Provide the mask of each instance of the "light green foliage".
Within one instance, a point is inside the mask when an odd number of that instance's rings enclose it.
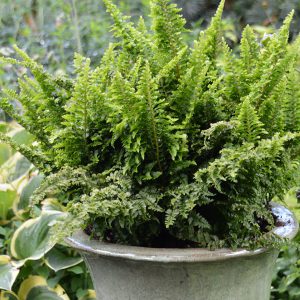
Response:
[[[84,58],[76,53],[74,61],[75,73],[77,74],[77,78],[74,84],[74,90],[72,91],[70,100],[65,108],[65,112],[63,115],[63,123],[65,127],[58,135],[58,141],[55,147],[58,151],[59,157],[63,163],[67,162],[71,156],[72,158],[71,165],[79,165],[87,159],[88,151],[88,144],[87,140],[90,133],[89,130],[89,124],[91,121],[90,111],[88,111],[88,107],[91,107],[91,102],[89,90],[90,84],[89,72],[90,70],[90,60]]]
[[[153,37],[154,45],[159,51],[156,51],[156,59],[163,61],[162,62],[170,60],[184,47],[182,33],[186,31],[184,27],[186,21],[179,15],[180,9],[178,9],[176,5],[167,0],[150,1],[151,5],[152,29],[154,33]]]
[[[16,145],[2,133],[0,138],[28,157],[47,176],[32,198],[34,204],[54,196],[65,208],[67,215],[56,224],[54,231],[57,238],[61,238],[79,228],[87,229],[94,237],[115,242],[151,246],[255,247],[273,245],[277,239],[262,234],[275,226],[268,205],[275,195],[282,199],[286,189],[294,184],[299,157],[299,77],[295,67],[299,50],[299,39],[292,45],[288,45],[289,26],[292,18],[292,13],[287,17],[280,31],[257,42],[251,27],[245,27],[239,51],[232,51],[226,43],[222,31],[222,13],[224,5],[222,1],[208,28],[202,32],[193,47],[187,47],[182,36],[185,23],[175,5],[166,0],[151,0],[152,31],[148,30],[142,19],[136,26],[109,0],[104,1],[114,22],[113,29],[115,40],[106,51],[100,63],[95,69],[90,68],[90,60],[76,53],[74,63],[75,74],[70,78],[58,78],[49,74],[22,51],[15,48],[22,61],[4,58],[4,62],[24,65],[31,71],[19,80],[20,92],[6,91],[0,105],[36,137],[33,146]],[[25,111],[21,117],[10,105],[10,100],[20,100]],[[290,122],[289,114],[293,116],[294,122]]]
[[[248,99],[246,99],[242,104],[239,116],[238,117],[238,121],[237,132],[241,134],[241,137],[244,141],[249,142],[255,142],[261,138],[265,132],[263,128],[263,124],[259,119],[257,114],[255,110]]]

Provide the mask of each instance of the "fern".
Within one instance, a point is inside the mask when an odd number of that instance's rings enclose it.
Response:
[[[239,80],[238,84],[240,85],[240,90],[241,96],[247,95],[250,91],[250,87],[251,83],[254,78],[254,73],[258,65],[259,61],[260,49],[259,44],[256,38],[253,30],[250,26],[246,26],[242,34],[241,44],[240,49],[240,54],[241,58],[239,62],[240,64],[241,73],[238,79]]]
[[[265,45],[259,56],[258,63],[262,65],[261,67],[256,69],[253,75],[255,79],[259,79],[258,81],[254,80],[249,89],[251,96],[251,101],[257,108],[262,102],[262,101],[268,97],[274,88],[281,80],[289,67],[294,64],[295,59],[297,56],[296,51],[288,51],[288,37],[289,33],[288,29],[292,20],[293,12],[285,18],[284,24],[278,33],[273,35]]]
[[[13,139],[7,136],[2,133],[0,133],[0,141],[3,143],[9,144],[14,150],[19,152],[23,155],[29,160],[38,168],[43,172],[46,174],[53,172],[55,168],[54,169],[53,163],[47,156],[43,155],[39,149],[35,149],[22,144],[20,145],[16,143]]]
[[[177,8],[176,4],[172,4],[167,0],[155,0],[150,3],[151,5],[152,29],[154,33],[153,37],[155,42],[154,45],[159,51],[159,55],[156,55],[158,59],[162,56],[163,61],[170,61],[184,46],[183,40],[182,33],[186,31],[184,27],[186,22],[178,13],[182,10]]]
[[[116,38],[121,40],[122,48],[127,49],[129,54],[137,54],[140,52],[146,54],[148,50],[151,46],[151,42],[145,37],[146,26],[140,27],[141,31],[136,29],[132,22],[129,21],[130,17],[124,16],[117,7],[117,6],[113,4],[111,0],[104,0],[104,4],[106,5],[107,10],[113,18],[114,23],[113,28],[114,34]]]
[[[241,59],[242,66],[248,74],[251,74],[254,70],[256,66],[258,55],[259,57],[259,45],[255,36],[253,29],[248,25],[249,26],[246,26],[243,32],[241,42],[241,55],[242,61]]]
[[[250,103],[249,99],[245,99],[243,103],[242,104],[238,118],[238,124],[236,130],[237,132],[244,141],[249,142],[255,142],[261,139],[261,138],[266,132],[263,127],[264,127],[263,123],[259,120],[257,113],[254,108]]]
[[[259,109],[258,113],[260,119],[264,125],[264,127],[268,133],[269,136],[273,136],[276,132],[283,132],[285,126],[285,122],[284,103],[286,102],[285,97],[287,97],[287,81],[285,77],[277,86],[274,90],[271,96],[263,102]],[[286,119],[289,120],[290,116]],[[288,102],[290,100],[287,100],[287,104]]]
[[[260,224],[263,219],[270,231],[275,224],[268,206],[275,196],[281,198],[287,189],[294,184],[299,164],[300,97],[299,82],[300,77],[296,69],[299,59],[300,37],[292,45],[288,44],[288,31],[292,18],[290,13],[279,32],[258,41],[251,27],[247,26],[243,33],[240,48],[235,52],[228,46],[222,33],[223,0],[207,29],[202,32],[192,47],[187,46],[183,38],[185,22],[176,6],[167,0],[151,0],[152,31],[148,29],[142,17],[136,24],[122,13],[110,0],[105,0],[105,5],[113,20],[114,42],[110,44],[96,68],[91,67],[89,59],[76,54],[74,61],[75,72],[71,76],[57,77],[52,75],[20,49],[15,48],[20,59],[0,57],[2,63],[17,64],[27,68],[29,72],[19,78],[19,90],[2,89],[0,106],[35,137],[32,146],[20,145],[2,133],[0,139],[27,157],[39,170],[47,175],[40,187],[34,194],[33,204],[37,205],[45,199],[55,197],[64,207],[63,217],[55,227],[55,236],[62,238],[80,228],[89,228],[93,237],[113,242],[160,247],[178,246],[219,247],[266,247],[278,245],[278,240],[267,236]],[[20,111],[11,104],[17,101],[20,105]]]
[[[191,65],[196,66],[200,69],[203,64],[207,59],[212,62],[212,65],[215,66],[217,54],[219,46],[220,36],[221,38],[222,20],[222,15],[224,7],[225,1],[223,0],[220,3],[215,15],[212,19],[209,27],[205,31],[200,33],[199,40],[195,42],[194,49],[192,54],[190,60]]]
[[[89,154],[89,149],[88,145],[90,114],[89,110],[90,106],[89,91],[90,77],[90,59],[86,60],[77,53],[74,60],[75,72],[77,73],[77,77],[74,83],[74,89],[69,102],[65,109],[66,112],[63,116],[64,121],[61,123],[65,126],[56,134],[57,143],[55,147],[60,155],[56,158],[62,160],[62,164],[67,163],[71,165],[80,165],[87,161],[87,157]],[[72,161],[70,161],[70,157],[72,157]]]
[[[284,117],[285,125],[285,129],[289,131],[295,132],[299,132],[300,128],[300,99],[299,78],[299,74],[294,71],[292,69],[288,75],[288,80],[286,80],[286,98],[284,98],[282,105],[282,109]]]

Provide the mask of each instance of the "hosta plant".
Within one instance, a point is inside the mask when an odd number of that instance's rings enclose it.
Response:
[[[62,245],[56,245],[50,240],[49,229],[49,223],[61,214],[55,199],[46,199],[38,211],[39,217],[31,218],[29,212],[30,196],[39,185],[43,178],[29,161],[6,145],[1,143],[0,148],[0,265],[0,299],[27,300],[47,299],[64,300],[70,300],[74,299],[87,300],[95,299],[95,293],[91,289],[91,281],[81,257],[72,250]],[[15,123],[7,123],[1,122],[0,130],[10,136],[16,144],[24,143],[29,145],[33,142],[31,136],[23,129]]]
[[[272,234],[268,234],[276,221],[270,210],[270,203],[274,197],[282,198],[286,190],[295,184],[295,176],[298,170],[300,126],[300,91],[298,74],[295,67],[298,56],[300,39],[288,45],[289,29],[293,13],[288,15],[279,31],[258,41],[249,25],[244,30],[238,51],[231,51],[222,35],[222,14],[224,0],[220,5],[208,28],[200,34],[192,47],[186,45],[182,36],[186,33],[185,22],[176,6],[167,0],[151,0],[151,28],[147,27],[142,17],[136,25],[109,0],[105,0],[106,7],[113,19],[114,42],[110,44],[98,66],[92,69],[89,59],[75,53],[74,74],[68,77],[58,77],[51,75],[19,48],[15,48],[19,59],[1,57],[2,62],[25,66],[30,71],[19,78],[19,90],[3,89],[0,106],[35,138],[30,146],[17,144],[3,133],[0,138],[25,156],[44,174],[45,178],[32,197],[36,204],[53,196],[66,208],[62,218],[58,218],[54,231],[57,238],[61,238],[81,228],[94,238],[111,242],[156,247],[256,247],[269,245],[279,242]],[[10,101],[19,101],[22,107],[19,112]]]

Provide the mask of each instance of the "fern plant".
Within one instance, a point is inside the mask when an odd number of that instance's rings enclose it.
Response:
[[[142,18],[136,25],[109,0],[104,0],[113,22],[114,43],[110,44],[97,68],[91,68],[89,59],[75,53],[74,72],[70,77],[54,77],[16,46],[16,52],[20,59],[1,57],[3,63],[23,65],[29,72],[19,79],[19,91],[3,90],[0,106],[33,135],[35,142],[30,146],[18,145],[2,133],[0,139],[25,155],[46,177],[32,198],[36,206],[47,197],[56,197],[66,208],[65,217],[55,225],[55,237],[62,238],[81,228],[95,238],[112,242],[146,246],[183,247],[256,247],[270,245],[278,242],[274,236],[264,234],[274,226],[274,219],[270,210],[270,203],[274,197],[281,198],[287,189],[294,185],[299,159],[300,90],[296,65],[298,60],[300,37],[292,45],[288,45],[289,29],[293,12],[287,17],[279,31],[261,41],[257,40],[250,26],[244,30],[239,51],[232,51],[222,36],[222,15],[224,0],[220,4],[208,28],[202,32],[192,48],[184,44],[185,21],[180,14],[180,10],[168,0],[151,0],[151,28],[147,28]],[[19,101],[23,107],[21,113],[12,106],[11,101]]]

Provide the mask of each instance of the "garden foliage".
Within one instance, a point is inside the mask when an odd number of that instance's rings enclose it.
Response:
[[[0,143],[0,199],[0,299],[27,300],[47,299],[64,300],[76,299],[85,300],[92,300],[96,297],[92,287],[91,280],[81,257],[73,250],[61,245],[56,245],[51,241],[49,232],[50,228],[49,224],[63,213],[58,210],[59,205],[55,199],[47,199],[36,212],[39,216],[31,219],[29,212],[30,196],[39,185],[44,176],[39,175],[33,165],[19,153],[14,151],[7,145]],[[11,137],[16,144],[24,143],[28,145],[32,143],[32,138],[25,130],[13,123],[4,123],[0,122],[0,130]]]
[[[4,89],[0,106],[34,136],[34,143],[28,146],[17,144],[7,136],[1,134],[0,138],[24,155],[45,175],[45,179],[32,198],[38,203],[48,197],[56,197],[66,208],[65,216],[56,225],[56,237],[68,235],[79,228],[85,228],[94,237],[114,242],[148,246],[251,247],[263,246],[275,242],[273,236],[263,234],[274,226],[274,220],[268,203],[276,196],[282,198],[288,188],[293,186],[299,158],[300,100],[295,65],[298,58],[300,38],[288,45],[289,29],[293,13],[289,14],[278,32],[258,42],[250,26],[245,28],[238,53],[233,52],[222,37],[222,14],[224,0],[220,5],[208,28],[200,34],[192,48],[186,45],[182,35],[187,31],[179,9],[167,0],[151,0],[151,28],[147,27],[142,17],[136,25],[109,0],[105,0],[106,7],[114,20],[113,31],[116,40],[107,49],[98,67],[92,69],[89,59],[75,53],[74,76],[66,77],[52,75],[20,49],[15,47],[19,59],[1,57],[2,62],[24,66],[30,71],[19,79],[19,91]],[[12,106],[11,101],[19,101],[23,108],[22,114]]]

